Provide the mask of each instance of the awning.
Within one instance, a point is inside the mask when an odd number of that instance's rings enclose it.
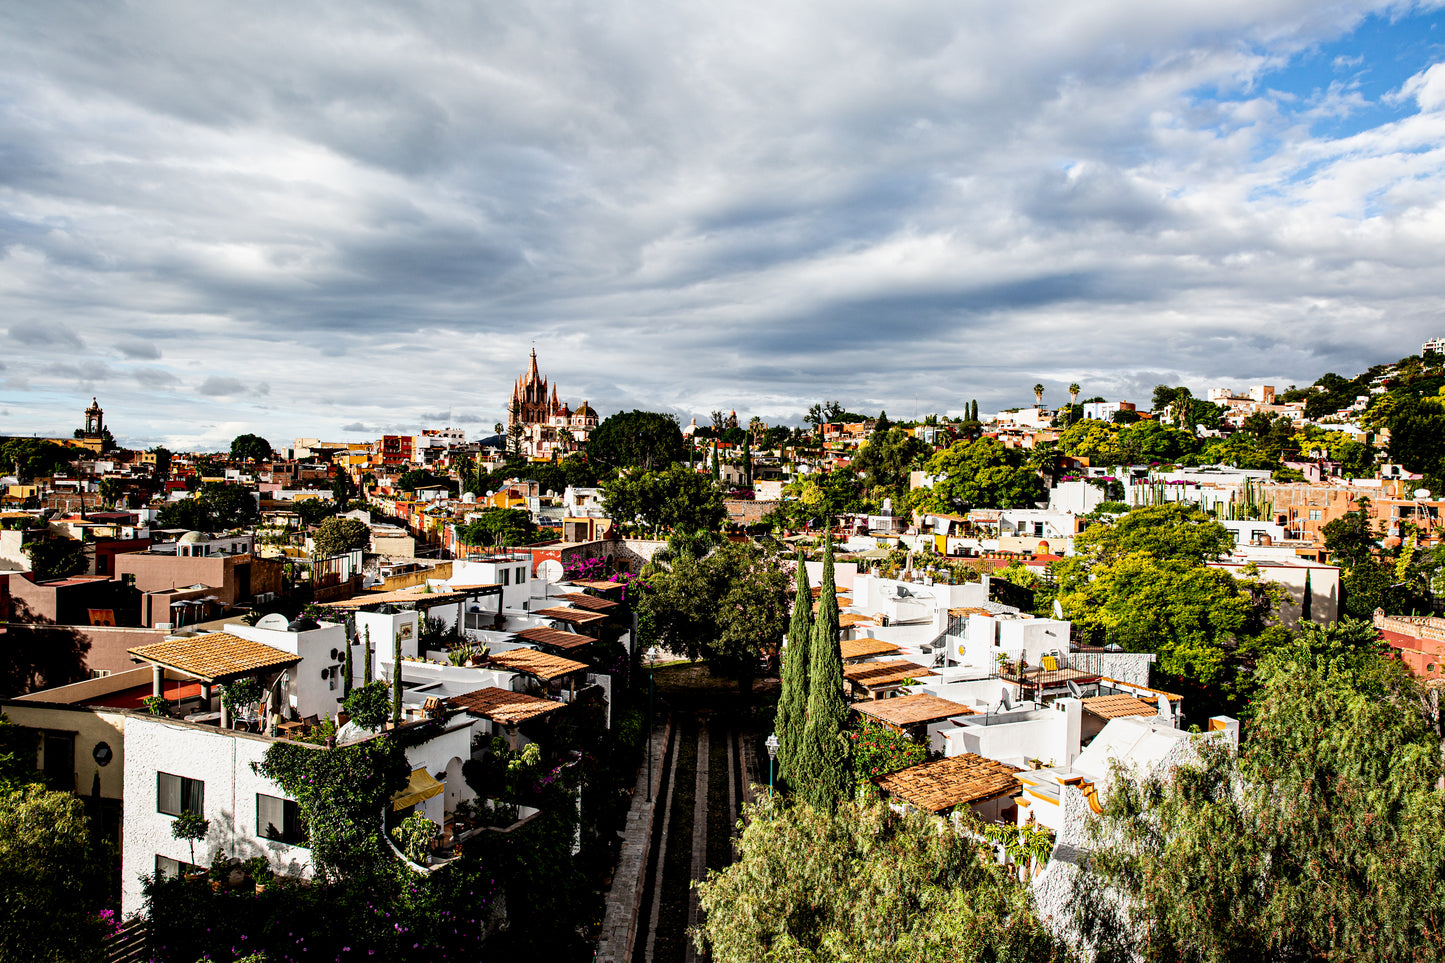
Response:
[[[444,785],[431,776],[423,767],[412,771],[407,786],[392,797],[393,811],[404,810],[438,794],[444,790]]]

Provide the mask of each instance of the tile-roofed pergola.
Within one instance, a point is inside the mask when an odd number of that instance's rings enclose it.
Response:
[[[854,703],[851,707],[861,713],[899,729],[942,720],[957,716],[975,714],[972,709],[962,704],[933,695],[920,693],[891,699]]]
[[[519,638],[541,645],[565,650],[576,649],[597,641],[589,636],[543,627],[532,627],[516,633]]]
[[[420,604],[424,609],[444,604],[455,604],[464,601],[468,598],[489,594],[500,594],[500,587],[493,593],[490,586],[479,586],[461,590],[423,592],[412,590],[403,590],[379,593],[365,593],[349,599],[320,603],[324,607],[339,609],[358,609],[373,605],[392,604],[398,605],[409,604]]]
[[[586,664],[528,648],[522,648],[495,653],[489,656],[488,665],[532,675],[546,681],[589,668]]]
[[[209,682],[224,682],[294,665],[302,661],[299,656],[261,643],[237,637],[228,633],[209,633],[181,639],[173,639],[127,650],[135,658]]]
[[[1021,785],[1015,774],[1018,770],[1006,764],[971,753],[967,753],[921,764],[876,779],[875,783],[882,789],[923,810],[938,813],[957,805],[977,803],[999,796],[1019,792]]]
[[[878,625],[875,617],[858,613],[842,612],[839,616],[839,628],[846,629],[861,625],[873,627]]]
[[[557,598],[576,608],[597,612],[605,612],[620,605],[619,602],[581,593],[568,593]]]
[[[562,607],[552,607],[536,611],[532,614],[539,617],[583,625],[605,620],[607,616],[603,614]]]
[[[841,641],[841,657],[845,663],[855,659],[898,654],[901,650],[897,645],[883,640],[870,637]]]
[[[905,660],[891,660],[881,662],[863,663],[844,666],[843,675],[848,681],[866,688],[878,686],[898,684],[905,680],[935,675],[936,674],[924,666]]]
[[[1129,694],[1116,694],[1086,698],[1082,700],[1083,709],[1104,719],[1110,719],[1128,716],[1155,716],[1158,709]]]
[[[625,587],[626,583],[610,581],[575,581],[569,584],[586,589],[590,589],[603,592],[617,590]]]
[[[511,726],[562,708],[562,703],[496,687],[488,687],[448,699],[448,703],[469,713]]]

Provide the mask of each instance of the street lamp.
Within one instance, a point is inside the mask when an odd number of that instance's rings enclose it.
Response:
[[[765,745],[769,756],[769,793],[771,798],[773,794],[774,782],[774,762],[780,743],[778,738],[775,733],[771,733],[765,741]]]
[[[647,803],[653,803],[653,767],[652,758],[653,754],[654,700],[654,693],[655,663],[658,652],[657,647],[650,647],[644,654],[648,662],[649,674],[649,727],[646,748],[648,766],[647,785]]]

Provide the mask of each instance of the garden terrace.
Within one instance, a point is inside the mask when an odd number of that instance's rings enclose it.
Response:
[[[970,753],[921,764],[874,780],[880,789],[922,810],[939,813],[960,805],[971,805],[1018,793],[1021,787],[1015,767]]]
[[[268,671],[275,671],[300,663],[301,657],[258,642],[244,639],[225,633],[208,633],[190,638],[170,640],[127,650],[134,658],[161,667],[175,670],[208,683],[222,683]]]

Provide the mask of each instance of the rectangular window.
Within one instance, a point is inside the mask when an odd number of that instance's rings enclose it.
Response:
[[[510,585],[510,569],[504,568],[500,570],[500,581],[501,585],[506,586]]]
[[[204,782],[158,771],[158,783],[157,812],[177,817],[183,811],[204,815]]]
[[[1322,510],[1310,510],[1309,517],[1311,521],[1319,521],[1322,517]]]
[[[56,790],[71,791],[75,789],[75,762],[74,758],[75,738],[74,733],[52,732],[46,731],[43,738],[44,772],[51,786]]]
[[[205,872],[205,868],[200,866],[163,856],[158,854],[155,859],[155,874],[157,878],[166,877],[175,877],[187,873]]]
[[[526,571],[525,566],[516,568],[516,583],[520,585],[524,583],[526,579],[525,573]]]
[[[258,793],[256,797],[258,834],[265,838],[292,844],[304,844],[307,838],[306,831],[300,815],[299,806],[295,801]]]

